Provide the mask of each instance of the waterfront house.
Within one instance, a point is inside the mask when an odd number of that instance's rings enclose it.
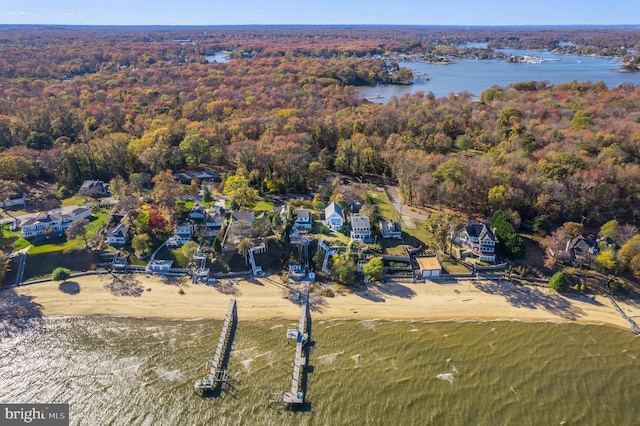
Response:
[[[154,259],[149,261],[145,269],[145,272],[150,273],[163,275],[169,272],[174,261],[168,260],[156,260]]]
[[[344,225],[344,219],[343,212],[342,208],[333,201],[325,209],[325,221],[329,227],[333,231],[341,231]]]
[[[495,263],[495,246],[496,240],[494,234],[486,223],[478,221],[470,221],[456,237],[456,242],[466,248],[470,250],[474,257],[484,262]]]
[[[56,237],[62,236],[71,223],[82,218],[88,218],[91,214],[91,209],[84,207],[79,207],[67,213],[55,212],[41,212],[21,223],[21,228],[22,234],[25,239],[32,239]]]
[[[295,217],[295,221],[293,225],[293,230],[310,230],[312,227],[312,222],[313,224],[312,218],[311,211],[307,209],[300,208],[293,210],[293,216]]]
[[[567,241],[566,248],[566,252],[570,259],[579,263],[587,264],[592,263],[599,251],[597,240],[580,236],[579,236],[571,240]]]
[[[399,223],[391,220],[380,220],[379,223],[380,231],[382,238],[387,239],[393,238],[394,239],[402,239],[401,233],[402,234],[401,228]]]
[[[173,248],[180,247],[188,242],[192,240],[193,232],[192,225],[188,223],[176,225],[174,235],[166,241],[166,245]]]
[[[106,238],[107,244],[112,245],[124,245],[130,240],[131,236],[131,230],[127,227],[121,223],[115,227],[112,227],[107,230]]]
[[[351,234],[350,232],[351,241],[368,242],[372,240],[372,233],[371,228],[370,221],[369,217],[357,214],[352,214],[351,217]]]

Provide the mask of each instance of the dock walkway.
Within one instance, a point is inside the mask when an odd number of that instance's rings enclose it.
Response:
[[[205,378],[196,380],[194,384],[194,391],[200,391],[204,392],[213,390],[223,383],[227,381],[227,374],[225,358],[228,351],[232,343],[233,335],[233,331],[237,324],[237,310],[236,301],[234,298],[230,303],[223,325],[215,354],[213,359],[209,361],[209,375]]]
[[[296,350],[293,368],[292,383],[290,392],[283,392],[272,396],[270,402],[278,402],[287,405],[297,405],[304,404],[305,400],[305,396],[302,384],[304,380],[305,369],[307,364],[307,358],[305,352],[305,346],[310,340],[310,327],[308,327],[309,315],[308,301],[309,289],[308,283],[304,289],[301,310],[296,338]]]

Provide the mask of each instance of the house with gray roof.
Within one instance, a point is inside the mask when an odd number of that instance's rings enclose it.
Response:
[[[333,231],[341,231],[344,225],[344,214],[342,208],[333,201],[324,209],[325,217],[325,221],[329,227]]]

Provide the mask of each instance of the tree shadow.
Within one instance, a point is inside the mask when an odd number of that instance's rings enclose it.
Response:
[[[166,276],[162,277],[162,280],[165,285],[182,286],[185,284],[185,280],[183,276]]]
[[[585,315],[585,312],[580,308],[573,305],[567,298],[554,294],[547,294],[536,288],[521,286],[516,286],[507,281],[474,281],[471,282],[477,289],[486,293],[500,295],[504,297],[512,305],[519,308],[525,308],[534,309],[541,308],[564,319],[574,321]]]
[[[310,311],[313,312],[322,313],[327,305],[325,298],[320,292],[316,291],[310,291],[308,298],[308,306]],[[310,327],[310,325],[307,326]]]
[[[18,294],[14,289],[6,289],[0,291],[0,338],[7,338],[28,331],[44,331],[44,321],[42,315],[43,306],[34,301],[34,296]]]
[[[368,285],[369,288],[374,288],[381,293],[402,298],[409,299],[413,298],[416,294],[414,290],[406,286],[394,281],[390,281],[383,283],[373,283]]]
[[[78,283],[74,281],[65,281],[59,284],[59,290],[63,292],[64,293],[71,295],[75,295],[79,293],[80,291],[80,287]]]
[[[239,288],[233,284],[233,281],[229,280],[219,280],[213,284],[214,288],[220,293],[226,295],[235,296],[239,296],[240,294]]]
[[[371,301],[375,303],[382,303],[386,301],[386,300],[382,295],[380,291],[376,288],[366,288],[352,292],[358,296],[364,299]]]
[[[144,288],[133,274],[125,274],[119,275],[111,274],[111,281],[105,285],[106,289],[116,296],[140,297],[144,290]]]

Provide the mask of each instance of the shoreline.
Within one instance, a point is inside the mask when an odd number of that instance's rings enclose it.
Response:
[[[194,284],[189,281],[130,274],[132,275],[95,275],[72,278],[64,282],[49,282],[3,290],[4,297],[0,298],[0,315],[19,317],[78,317],[95,316],[174,320],[223,320],[230,299],[235,298],[238,302],[238,321],[285,320],[298,320],[300,306],[294,294],[303,290],[300,284],[283,284],[278,275],[248,280],[222,280],[214,285]],[[543,288],[517,286],[505,281],[474,280],[469,282],[447,283],[410,283],[393,282],[370,284],[366,290],[341,294],[333,288],[334,297],[327,297],[319,294],[330,287],[313,286],[309,301],[313,321],[339,320],[375,321],[465,322],[513,321],[594,324],[629,329],[629,324],[613,307],[608,298],[601,296],[594,300],[583,297],[567,297]],[[617,301],[630,318],[640,318],[640,304]]]

